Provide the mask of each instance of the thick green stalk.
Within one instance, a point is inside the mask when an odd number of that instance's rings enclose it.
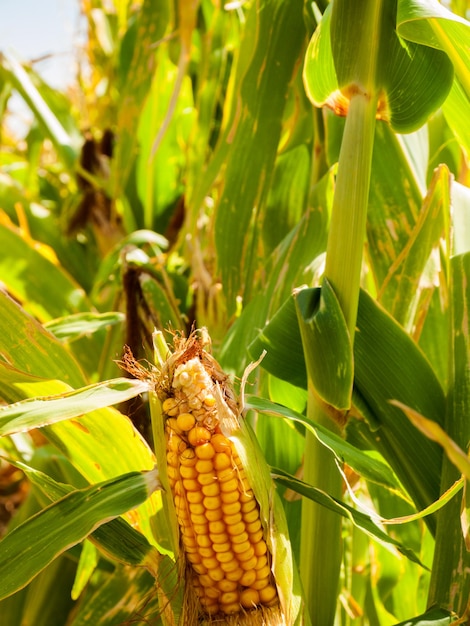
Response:
[[[339,574],[342,556],[341,523],[340,516],[324,508],[312,501],[304,499],[302,508],[300,572],[311,621],[314,626],[330,625],[334,623],[339,589]],[[304,477],[307,482],[314,485],[329,494],[337,496],[341,493],[341,476],[337,468],[331,451],[321,444],[312,432],[308,431],[306,435],[306,451],[304,459]],[[332,428],[332,421],[323,411],[318,402],[314,393],[310,389],[308,401],[308,417],[324,427]]]
[[[358,93],[352,97],[346,122],[341,148],[327,249],[325,276],[331,284],[339,301],[353,342],[356,322],[363,251],[366,232],[366,222],[376,111],[376,97]]]
[[[344,315],[352,344],[356,323],[363,250],[366,233],[366,221],[377,102],[376,73],[378,46],[370,46],[370,42],[379,42],[383,9],[382,1],[364,0],[357,5],[344,0],[335,0],[331,22],[333,51],[340,84],[350,99],[340,154],[328,241],[325,274],[337,297]],[[334,624],[337,605],[342,551],[341,542],[341,522],[338,516],[310,501],[303,500],[301,530],[302,545],[300,571],[312,625],[329,626]],[[335,497],[341,497],[342,479],[331,453],[311,435],[307,435],[304,463],[304,480]],[[309,393],[308,414],[311,419],[338,432],[341,428],[329,418],[318,403],[309,373]],[[362,33],[353,46],[352,33],[359,27]],[[341,65],[342,58],[347,60],[346,67]]]

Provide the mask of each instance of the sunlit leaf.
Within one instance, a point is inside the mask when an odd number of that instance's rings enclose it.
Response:
[[[42,96],[23,67],[14,57],[3,52],[0,58],[1,74],[5,77],[13,84],[27,103],[38,120],[44,128],[47,134],[54,144],[68,168],[72,169],[76,161],[78,152],[76,143],[74,143],[74,138],[70,136],[59,121]]]
[[[25,586],[29,582],[49,563],[64,551],[82,540],[101,524],[135,507],[149,497],[158,486],[156,471],[145,474],[135,473],[125,475],[107,482],[72,492],[40,512],[9,533],[0,543],[0,572],[3,582],[0,594],[0,598],[4,598]],[[12,561],[17,565],[12,569]],[[35,542],[29,541],[32,535]]]
[[[44,321],[67,314],[85,310],[90,307],[84,292],[58,264],[54,258],[48,258],[48,251],[46,247],[23,236],[15,229],[0,223],[0,245],[2,252],[0,259],[0,269],[3,283],[11,295],[24,304],[26,310],[40,319]]]
[[[32,398],[0,408],[0,435],[5,435],[53,424],[59,421],[71,419],[113,404],[117,404],[149,390],[149,386],[147,382],[134,379],[121,378],[92,385],[88,387],[62,394],[54,397]]]

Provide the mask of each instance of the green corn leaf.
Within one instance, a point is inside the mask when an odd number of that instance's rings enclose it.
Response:
[[[108,481],[79,490],[74,491],[35,515],[13,530],[0,542],[0,577],[3,582],[0,592],[0,598],[5,598],[25,586],[54,559],[68,549],[81,541],[103,523],[120,515],[144,502],[159,486],[157,471],[153,470],[145,473],[133,472]]]
[[[287,3],[280,0],[269,0],[263,4],[262,11],[256,3],[250,8],[245,29],[245,36],[241,42],[237,81],[233,89],[234,99],[229,120],[223,120],[227,130],[220,144],[222,150],[230,144],[224,175],[224,183],[216,213],[215,234],[218,263],[229,308],[229,314],[233,313],[237,295],[243,294],[245,303],[252,297],[251,289],[253,272],[255,268],[257,241],[252,228],[262,217],[274,168],[282,127],[282,116],[290,83],[301,51],[304,29],[302,10],[303,4],[297,0]]]
[[[302,424],[312,432],[324,446],[331,450],[340,464],[345,462],[363,477],[370,481],[381,485],[396,492],[401,492],[400,484],[390,468],[386,463],[355,447],[333,432],[291,409],[262,398],[254,396],[246,396],[245,408],[284,418]]]
[[[249,346],[249,353],[255,361],[259,359],[262,353],[266,352],[262,362],[262,367],[277,377],[301,388],[307,389],[307,378],[305,362],[300,332],[298,328],[298,321],[294,299],[289,297]]]
[[[395,398],[441,425],[445,411],[444,394],[437,378],[423,354],[401,327],[365,292],[361,292],[360,297],[354,348],[355,373],[354,404],[365,407],[367,416],[373,416],[369,427],[374,430],[380,427],[380,435],[378,439],[366,429],[362,435],[381,452],[392,467],[420,510],[439,499],[440,472],[442,455],[439,446],[425,437],[411,425],[400,410],[389,403]],[[268,351],[261,365],[272,374],[296,384],[302,384],[302,369],[305,382],[305,365],[293,298],[291,298],[249,347],[253,358],[259,358],[262,349]],[[427,523],[433,524],[433,518],[427,518]],[[422,453],[416,455],[418,448]]]
[[[90,579],[98,563],[98,552],[95,546],[90,541],[85,540],[82,545],[79,561],[73,586],[71,593],[71,597],[75,600],[80,596]]]
[[[340,414],[344,413],[350,409],[353,380],[353,359],[351,342],[345,320],[339,303],[331,286],[328,281],[324,280],[321,290],[310,290],[304,289],[297,292],[295,298],[300,330],[307,368],[314,392],[319,398],[322,404],[334,409]]]
[[[180,600],[177,595],[178,590],[176,587],[169,598],[164,599],[163,603],[159,605],[159,599],[161,595],[156,587],[154,578],[144,569],[119,566],[102,581],[86,590],[68,620],[68,626],[87,626],[92,623],[101,626],[114,626],[129,623],[143,626],[149,624],[157,626],[162,626],[161,616],[162,608],[168,609],[170,599],[175,602]],[[172,571],[162,573],[162,577],[170,578]]]
[[[55,262],[49,258],[45,247],[40,248],[38,243],[22,236],[16,229],[0,224],[0,248],[2,252],[0,259],[0,270],[3,282],[9,293],[18,301],[24,304],[25,309],[40,320],[45,321],[67,314],[89,309],[90,305],[82,288]],[[25,275],[30,276],[30,281],[25,282]]]
[[[470,52],[468,46],[468,40],[470,36],[470,22],[450,11],[436,0],[426,0],[425,2],[416,0],[398,0],[397,29],[399,35],[415,42],[441,50],[446,53],[453,64],[456,76],[470,100],[470,79],[468,69],[470,65]]]
[[[448,626],[456,621],[450,611],[440,608],[431,608],[423,614],[403,621],[395,626]]]
[[[310,499],[318,503],[343,517],[350,519],[353,524],[365,532],[374,539],[386,545],[391,545],[398,549],[401,553],[414,562],[425,567],[416,554],[410,549],[404,546],[381,530],[372,520],[369,516],[334,498],[322,491],[305,483],[302,481],[276,468],[273,468],[273,475],[277,482]]]
[[[390,0],[385,0],[377,5],[379,12],[376,37],[371,41],[357,36],[358,24],[369,18],[372,11],[372,3],[337,3],[328,7],[319,26],[314,33],[307,52],[304,70],[304,77],[308,96],[317,107],[326,105],[343,114],[347,111],[349,95],[359,88],[371,88],[380,95],[378,110],[379,118],[388,120],[396,132],[409,132],[421,126],[427,119],[444,101],[451,87],[453,78],[453,67],[446,54],[439,50],[412,42],[405,42],[395,33],[396,3]],[[364,64],[364,59],[375,56],[378,60],[375,76],[371,76],[372,84],[367,86],[357,84],[358,68]],[[349,54],[351,50],[357,51],[354,55]]]
[[[24,99],[45,131],[52,141],[68,169],[72,170],[76,162],[78,154],[76,138],[71,136],[65,129],[47,103],[27,72],[19,62],[12,56],[2,52],[0,59],[0,71],[3,78],[11,82]]]
[[[120,139],[113,160],[113,168],[112,177],[115,187],[112,195],[117,198],[122,193],[134,163],[137,150],[137,129],[140,114],[146,100],[154,71],[156,59],[155,45],[164,36],[169,17],[169,3],[165,0],[145,0],[138,15],[135,38],[125,40],[126,46],[123,49],[122,69],[127,69],[122,77],[122,88],[117,124],[117,133]],[[126,45],[132,43],[132,50]]]
[[[58,318],[45,323],[43,326],[57,338],[63,341],[71,341],[98,331],[103,328],[107,328],[112,325],[122,324],[125,318],[124,313],[111,311],[104,313],[95,313],[91,312],[85,313],[78,313]]]
[[[79,387],[85,384],[84,376],[79,367],[65,347],[28,314],[4,292],[0,290],[0,351],[4,361],[17,370],[45,379],[54,379],[61,380],[73,387]],[[17,392],[14,388],[4,385],[0,381],[0,395],[8,400],[17,398]]]
[[[435,554],[429,594],[430,601],[441,606],[448,606],[461,616],[466,610],[470,593],[470,577],[468,573],[470,567],[469,536],[469,501],[468,492],[470,463],[468,457],[468,443],[470,439],[470,424],[468,418],[470,407],[470,380],[468,374],[470,367],[470,332],[468,323],[470,308],[470,253],[453,256],[450,260],[451,327],[450,346],[450,379],[446,419],[441,430],[421,417],[430,418],[425,412],[420,411],[421,415],[413,415],[413,419],[418,418],[419,424],[425,427],[427,434],[438,440],[445,450],[442,467],[442,489],[446,489],[463,474],[465,478],[465,487],[462,499],[455,498],[438,514]]]
[[[470,461],[467,455],[448,435],[440,426],[433,421],[428,419],[400,402],[392,401],[392,403],[403,411],[414,425],[427,437],[441,445],[449,459],[465,477],[467,481],[470,481]]]
[[[127,565],[144,566],[153,574],[157,575],[159,563],[162,557],[157,553],[155,547],[151,545],[145,537],[128,523],[125,519],[118,517],[106,522],[91,533],[88,537],[91,543],[105,555]],[[17,461],[10,460],[11,463],[22,470],[28,478],[45,496],[48,504],[59,500],[68,494],[74,491],[74,486],[58,482],[44,472]]]
[[[41,427],[77,417],[95,410],[125,401],[149,390],[148,382],[131,379],[121,378],[96,384],[74,391],[70,391],[53,397],[31,398],[25,400],[0,409],[0,435],[5,435]]]

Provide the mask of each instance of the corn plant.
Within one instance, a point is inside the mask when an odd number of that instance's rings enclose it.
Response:
[[[51,89],[31,66],[4,50],[0,57],[2,136],[0,186],[0,453],[0,623],[15,626],[258,624],[337,626],[470,623],[469,526],[470,355],[469,326],[470,229],[469,210],[470,28],[465,1],[372,0],[317,2],[270,0],[222,4],[204,0],[143,0],[137,3],[81,0],[89,34],[73,89],[67,94]],[[11,130],[10,96],[22,96],[34,120],[21,140]]]

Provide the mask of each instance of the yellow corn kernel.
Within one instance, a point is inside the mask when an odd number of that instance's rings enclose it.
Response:
[[[181,477],[184,478],[190,478],[195,479],[197,476],[197,472],[195,466],[186,466],[182,465],[179,469]]]
[[[262,529],[260,529],[254,533],[249,533],[250,541],[255,545],[262,541],[263,539],[263,533]]]
[[[242,532],[236,535],[232,535],[232,542],[235,546],[235,544],[240,544],[245,542],[249,539],[247,534],[246,532]],[[229,528],[227,528],[227,531],[229,531]]]
[[[230,550],[230,545],[229,541],[227,541],[219,544],[213,543],[212,548],[216,554],[216,555],[222,552],[226,552]]]
[[[245,561],[240,561],[240,565],[243,569],[247,571],[253,569],[256,565],[257,561],[257,557],[253,556],[252,558]]]
[[[222,503],[222,510],[224,514],[224,515],[228,516],[235,515],[239,513],[241,509],[241,505],[239,501],[232,503]]]
[[[214,467],[218,472],[222,472],[224,470],[233,469],[232,462],[228,454],[222,451],[216,450],[216,444],[213,443],[213,440],[216,435],[213,436],[211,442],[212,446],[215,452],[214,457]]]
[[[187,446],[186,442],[178,435],[174,432],[170,432],[168,439],[168,449],[171,451],[175,451],[181,453]]]
[[[191,514],[191,522],[194,524],[205,524],[207,523],[207,519],[204,514]]]
[[[269,586],[269,578],[267,577],[263,579],[258,579],[249,586],[253,589],[260,590],[265,588]]]
[[[194,450],[190,448],[187,448],[181,452],[180,457],[180,462],[182,466],[192,466],[196,465],[198,459]]]
[[[170,397],[164,400],[162,404],[162,408],[164,413],[170,416],[174,416],[178,414],[179,410],[178,407],[178,403],[174,398]]]
[[[211,437],[211,433],[203,426],[195,426],[188,431],[187,435],[188,443],[192,446],[199,446],[210,441]]]
[[[203,486],[202,488],[202,492],[207,496],[218,496],[220,492],[220,488],[218,483],[217,482],[213,482],[211,483]]]
[[[249,571],[243,571],[243,573],[240,579],[240,585],[244,586],[245,587],[251,587],[251,586],[256,580],[256,573],[253,569]]]
[[[255,555],[254,550],[252,546],[250,546],[249,549],[243,552],[237,554],[237,558],[240,562],[245,561],[252,559]],[[194,531],[197,532],[196,528],[194,528]]]
[[[204,398],[203,403],[206,407],[211,408],[215,406],[216,402],[216,401],[213,395],[211,394],[209,394]]]
[[[201,491],[189,491],[191,492],[187,492],[186,497],[189,503],[199,503],[203,501],[204,497]]]
[[[205,566],[201,563],[193,563],[192,566],[194,571],[200,576],[206,574],[207,570]]]
[[[223,563],[232,562],[235,557],[233,553],[234,552],[229,551],[217,552],[216,550],[216,559],[220,562],[218,563]],[[240,565],[243,570],[243,564],[241,563]],[[214,550],[216,546],[214,544]]]
[[[260,541],[254,545],[254,548],[256,556],[259,557],[263,556],[268,551],[268,547],[264,541]]]
[[[270,566],[266,565],[259,569],[255,569],[253,572],[256,576],[256,578],[260,580],[269,577],[269,576],[271,572]]]
[[[251,546],[251,545],[248,540],[240,543],[232,545],[232,550],[236,553],[238,554],[246,552]]]
[[[219,590],[223,592],[227,592],[234,591],[238,589],[238,585],[237,581],[230,581],[226,579],[220,581],[217,586]]]
[[[213,473],[214,469],[214,465],[210,459],[198,459],[195,465],[196,472],[200,474],[202,474]]]
[[[239,598],[239,596],[238,591],[227,591],[229,592],[225,592],[220,596],[219,601],[221,604],[225,604],[227,605],[238,602]]]
[[[217,496],[207,496],[202,499],[204,500],[203,501],[204,505],[208,511],[215,510],[220,510],[221,506],[221,502],[219,497]]]
[[[253,511],[243,513],[243,518],[244,522],[248,524],[253,522],[259,519],[259,513],[257,509],[251,510]]]
[[[232,479],[234,475],[234,468],[230,467],[217,471],[217,476],[218,480],[222,483]]]
[[[223,612],[227,614],[229,614],[236,613],[240,611],[240,606],[238,602],[235,602],[231,604],[221,605],[220,607]]]
[[[250,490],[241,493],[240,496],[240,503],[244,503],[248,502],[252,500],[255,502],[255,507],[256,505],[256,501],[255,501],[253,492],[250,488]]]
[[[219,598],[221,594],[221,590],[220,590],[215,586],[214,585],[213,580],[208,577],[210,584],[204,587],[204,595],[209,598]]]
[[[247,513],[251,511],[257,507],[257,505],[256,501],[253,496],[247,500],[242,500],[242,496],[240,497],[241,509],[243,513]]]
[[[224,520],[227,526],[227,532],[232,535],[238,535],[245,531],[245,525],[241,518],[241,514],[235,514],[233,515],[224,516]],[[248,540],[248,534],[247,537]]]
[[[225,492],[221,493],[220,497],[222,501],[222,502],[227,504],[232,503],[238,500],[240,494],[236,491],[232,491],[230,492]],[[223,483],[221,483],[222,487]]]
[[[240,594],[240,604],[245,608],[252,608],[257,605],[260,601],[259,592],[256,590],[248,588],[243,590]]]
[[[197,479],[200,484],[202,485],[206,485],[214,483],[217,480],[213,473],[202,473],[204,474],[199,474]]]
[[[177,416],[176,423],[178,428],[182,431],[187,431],[191,430],[194,426],[196,421],[191,413],[181,413]]]
[[[214,544],[214,548],[215,550],[215,545],[219,544],[223,544],[224,543],[229,542],[230,538],[228,534],[221,532],[223,533],[209,533],[209,535],[211,539]],[[194,528],[195,532],[197,532],[196,528]]]
[[[194,581],[194,582],[197,586],[208,587],[212,587],[213,583],[212,579],[205,573],[203,574],[198,576]],[[204,590],[204,594],[205,596],[209,596],[209,594],[207,594],[205,588]]]
[[[222,568],[226,574],[225,577],[227,580],[234,581],[239,581],[243,575],[243,571],[236,562],[232,563],[225,563],[221,565]],[[231,567],[234,565],[236,567]]]
[[[209,548],[207,547],[212,547],[212,545],[210,539],[208,535],[200,535],[196,536],[196,541],[199,546]]]
[[[232,451],[230,440],[229,440],[222,434],[218,433],[213,435],[212,440],[211,440],[217,453],[225,453],[230,456]]]
[[[215,568],[208,570],[209,575],[212,579],[212,580],[216,582],[220,582],[225,576],[224,572],[220,566]]]
[[[192,514],[203,515],[205,510],[205,509],[202,503],[198,503],[194,504],[189,504],[189,509]]]
[[[211,547],[208,548],[200,547],[198,549],[201,556],[201,558],[210,558],[215,556],[215,554]]]
[[[190,479],[183,479],[183,485],[187,492],[194,492],[199,490],[200,486],[197,480],[192,478]]]
[[[259,516],[255,521],[250,523],[246,523],[246,529],[249,534],[252,534],[259,531],[261,528],[261,522],[259,518]]]
[[[220,534],[225,532],[226,527],[224,522],[220,520],[216,520],[218,521],[209,522],[209,532],[215,534]]]
[[[206,523],[204,524],[193,524],[193,529],[196,534],[207,534],[208,532],[208,524]]]
[[[226,505],[222,504],[222,511],[224,514],[224,521],[227,525],[228,526],[234,526],[237,524],[244,524],[243,520],[242,519],[241,513],[235,513],[232,515],[225,515],[224,505],[225,506],[229,506],[228,504]],[[236,504],[233,502],[229,503],[232,504]],[[237,532],[239,531],[234,531]]]
[[[259,590],[260,601],[267,604],[271,603],[277,597],[277,593],[276,588],[271,585],[269,585],[263,589]]]
[[[220,484],[220,488],[222,492],[232,492],[232,491],[236,492],[238,488],[238,481],[236,478],[232,478],[232,479],[225,482],[221,482]],[[237,502],[238,500],[238,493],[237,495]]]
[[[258,570],[268,565],[268,561],[266,556],[264,555],[260,556],[259,556],[257,565],[256,565],[255,569]],[[262,576],[258,576],[259,579]]]
[[[221,563],[221,567],[224,571],[226,574],[226,578],[229,579],[228,574],[229,573],[236,570],[241,569],[239,566],[238,562],[236,560],[232,560],[232,561],[223,562]]]
[[[218,509],[210,510],[206,510],[205,515],[207,519],[209,522],[221,520],[223,518],[223,514],[221,509],[217,508]],[[202,497],[202,492],[201,495]]]
[[[196,455],[200,459],[211,459],[215,456],[215,451],[213,445],[209,442],[207,443],[203,443],[197,446],[195,450]]]

